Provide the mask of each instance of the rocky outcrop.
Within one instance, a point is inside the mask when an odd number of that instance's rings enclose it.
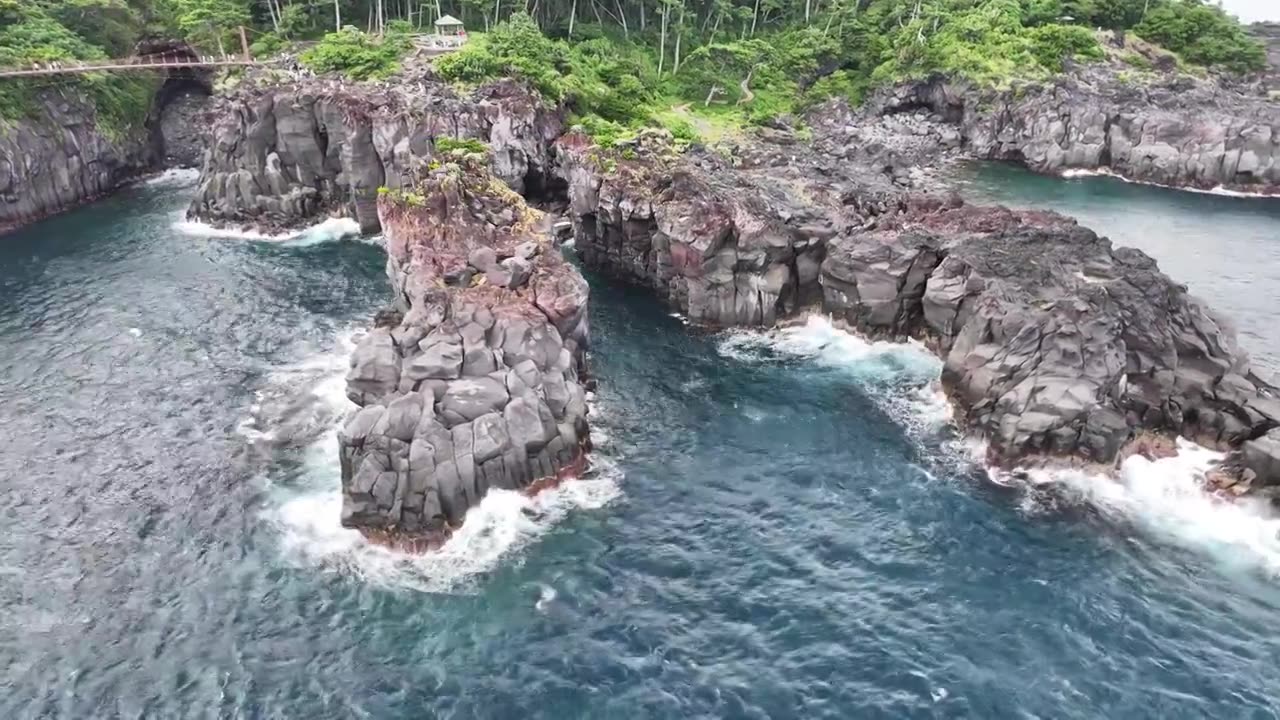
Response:
[[[859,162],[877,156],[874,152],[829,162],[830,157],[789,146],[753,150],[730,161],[710,152],[677,158],[656,156],[640,143],[615,156],[585,149],[570,136],[559,143],[578,249],[587,265],[650,287],[697,322],[720,326],[767,326],[808,309],[824,311],[867,335],[924,339],[945,358],[943,383],[968,428],[990,440],[991,460],[1004,465],[1065,456],[1100,463],[1115,462],[1144,431],[1186,435],[1208,445],[1236,450],[1237,477],[1259,485],[1280,483],[1280,406],[1275,390],[1253,375],[1231,327],[1157,269],[1155,261],[1139,251],[1119,247],[1061,215],[965,205],[959,198],[895,191],[894,173]]]
[[[448,85],[425,77],[403,77],[392,84],[357,84],[333,78],[304,78],[288,84],[250,82],[218,101],[200,186],[187,214],[193,218],[220,224],[254,225],[265,228],[296,227],[331,211],[341,210],[356,217],[367,232],[377,230],[376,193],[379,187],[400,189],[416,164],[436,158],[438,139],[471,139],[487,144],[493,172],[516,191],[538,195],[549,176],[548,146],[561,131],[560,116],[524,87],[509,80],[486,86],[464,98]]]
[[[572,132],[556,143],[561,174],[568,186],[570,217],[574,225],[576,248],[586,265],[628,281],[653,288],[658,295],[696,322],[719,326],[770,325],[818,298],[818,271],[826,252],[826,242],[836,235],[844,221],[837,210],[849,207],[871,214],[896,201],[886,178],[870,173],[841,179],[833,165],[815,169],[782,152],[758,158],[731,170],[717,154],[698,150],[679,158],[663,152],[659,134],[643,136],[624,152],[602,160],[586,138]],[[831,178],[830,182],[812,182],[817,177]]]
[[[377,203],[388,251],[388,270],[396,303],[356,347],[347,379],[347,394],[359,407],[340,434],[344,525],[385,537],[430,544],[443,538],[491,488],[526,489],[581,470],[589,441],[583,380],[588,333],[587,284],[538,228],[539,215],[485,168],[487,159],[455,151],[418,177],[406,177],[399,190],[383,192]]]
[[[73,92],[45,94],[29,118],[11,123],[0,121],[0,233],[75,207],[104,195],[151,166],[154,157],[153,148],[145,132],[122,137],[102,132],[96,121],[96,111],[91,102]]]
[[[1280,193],[1280,107],[1257,87],[1235,86],[1173,73],[1144,75],[1104,65],[1077,68],[1049,83],[991,92],[937,78],[886,90],[857,112],[828,110],[814,115],[814,122],[835,138],[835,147],[864,146],[886,136],[912,139],[913,151],[900,158],[899,167],[931,162],[956,147],[968,158],[1019,162],[1035,172],[1056,173],[1071,169],[1104,170],[1135,180],[1170,186],[1206,189],[1221,188],[1260,193]],[[909,123],[908,133],[884,130],[901,115],[921,115]]]
[[[902,212],[882,217],[874,226],[835,239],[822,268],[823,309],[868,334],[926,338],[945,359],[942,382],[970,426],[990,441],[992,459],[1006,464],[1037,456],[1071,456],[1101,463],[1112,463],[1140,429],[1179,434],[1215,447],[1237,447],[1280,424],[1280,406],[1273,389],[1252,374],[1247,355],[1236,346],[1234,330],[1157,269],[1156,262],[1138,250],[1119,248],[1066,217],[1046,212],[1017,212],[998,207],[972,207],[957,201],[913,198]]]

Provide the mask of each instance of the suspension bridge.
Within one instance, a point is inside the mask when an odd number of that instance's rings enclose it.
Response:
[[[88,60],[64,60],[33,63],[23,67],[0,67],[0,79],[43,76],[73,75],[97,72],[152,71],[171,69],[196,69],[228,67],[262,66],[279,64],[280,58],[264,59],[253,58],[250,52],[245,30],[241,28],[241,54],[200,55],[190,48],[141,54],[125,58]],[[440,55],[455,51],[465,43],[465,38],[425,34],[413,35],[412,42],[418,54],[429,56]]]

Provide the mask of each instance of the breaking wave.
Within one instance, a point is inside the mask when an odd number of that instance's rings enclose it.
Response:
[[[331,349],[313,353],[300,362],[273,369],[240,431],[253,447],[297,448],[301,457],[296,476],[280,483],[266,477],[265,520],[278,534],[284,557],[292,565],[345,574],[377,586],[431,592],[469,592],[484,574],[495,570],[576,511],[599,509],[621,497],[622,470],[604,453],[593,453],[590,469],[580,478],[572,478],[530,497],[517,491],[491,490],[467,515],[462,525],[440,549],[424,553],[408,553],[372,543],[358,532],[340,525],[342,500],[336,450],[339,423],[354,406],[344,395],[348,359],[363,331],[351,330],[338,334]]]
[[[184,187],[196,183],[200,177],[200,170],[195,168],[171,168],[144,180],[144,184],[148,186],[165,186]]]
[[[201,222],[181,219],[174,223],[174,228],[181,233],[200,237],[265,241],[281,243],[301,247],[360,237],[360,226],[356,220],[349,218],[329,218],[311,227],[298,231],[279,234],[269,234],[250,229],[218,228]]]
[[[802,324],[765,331],[734,330],[723,333],[716,349],[722,356],[743,362],[753,363],[786,360],[809,361],[820,367],[844,374],[865,388],[891,416],[915,435],[931,435],[949,426],[952,418],[951,405],[937,384],[943,363],[919,342],[871,341],[839,328],[827,317],[811,314]]]
[[[998,483],[1025,487],[1023,509],[1033,514],[1060,510],[1062,506],[1087,505],[1114,523],[1134,525],[1150,536],[1211,557],[1224,566],[1242,569],[1259,569],[1274,578],[1280,578],[1280,520],[1262,500],[1226,496],[1207,490],[1205,475],[1224,455],[1179,437],[1175,456],[1152,460],[1136,455],[1126,459],[1115,476],[1078,469],[1057,468],[1025,470],[1022,480],[1011,480],[1009,474],[990,471]]]
[[[1173,186],[1152,182],[1133,179],[1106,168],[1089,169],[1077,168],[1071,168],[1059,171],[1058,176],[1064,179],[1076,179],[1102,177],[1111,178],[1132,184],[1148,186],[1172,190],[1227,197],[1267,199],[1276,199],[1275,195],[1260,193],[1255,193],[1230,189],[1220,185],[1207,189],[1188,186]]]
[[[1020,507],[1031,515],[1063,511],[1075,507],[1090,507],[1113,524],[1139,527],[1145,535],[1209,556],[1229,566],[1259,570],[1280,578],[1280,519],[1263,501],[1222,496],[1206,489],[1205,474],[1223,455],[1179,438],[1176,456],[1152,461],[1140,456],[1129,456],[1115,475],[1061,467],[1005,472],[983,466],[986,444],[973,438],[961,438],[954,432],[952,406],[936,382],[942,363],[919,343],[872,342],[836,327],[827,318],[811,317],[802,325],[764,332],[735,331],[724,333],[718,347],[721,355],[748,363],[777,359],[801,359],[841,371],[862,385],[915,442],[937,453],[932,460],[949,468],[965,467],[985,473],[992,482],[1021,491]]]

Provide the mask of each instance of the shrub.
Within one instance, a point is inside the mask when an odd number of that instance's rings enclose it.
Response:
[[[442,136],[434,139],[434,146],[437,153],[446,154],[456,150],[462,150],[468,153],[486,154],[490,148],[485,143],[479,140],[470,138],[457,138]]]
[[[1086,28],[1078,26],[1053,24],[1033,28],[1027,31],[1031,52],[1041,66],[1056,72],[1063,70],[1063,60],[1069,58],[1103,59],[1104,53],[1093,33]]]
[[[1237,22],[1218,6],[1205,4],[1197,0],[1169,0],[1153,8],[1134,29],[1139,36],[1175,52],[1188,61],[1206,66],[1219,66],[1237,72],[1264,70],[1267,64],[1264,48],[1249,37]]]
[[[303,53],[300,59],[303,64],[318,73],[338,71],[356,80],[380,79],[392,74],[399,68],[398,60],[408,49],[407,39],[397,34],[389,34],[380,40],[348,25],[340,31],[326,34],[323,40]]]
[[[274,33],[268,32],[260,35],[250,46],[250,51],[255,58],[265,58],[274,56],[280,53],[287,47],[288,43],[280,36]]]
[[[437,60],[435,64],[436,71],[444,78],[469,82],[482,82],[511,74],[524,79],[545,96],[556,101],[562,99],[565,89],[559,67],[563,60],[564,45],[544,36],[527,13],[517,12],[496,26],[482,39],[469,43],[460,50]]]

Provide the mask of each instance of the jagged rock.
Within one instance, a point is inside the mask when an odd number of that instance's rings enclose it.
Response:
[[[1139,428],[1178,433],[1214,446],[1229,446],[1253,427],[1274,426],[1279,418],[1267,403],[1274,390],[1250,374],[1247,356],[1236,346],[1233,332],[1139,251],[1112,247],[1109,241],[1057,214],[940,203],[932,207],[922,203],[899,215],[883,217],[874,227],[833,240],[823,269],[824,309],[868,334],[930,338],[944,356],[943,382],[971,426],[990,439],[996,458],[1009,463],[1031,455],[1071,455],[1111,463]]]
[[[149,168],[157,158],[147,133],[134,132],[120,138],[100,131],[95,121],[96,113],[92,101],[73,92],[51,92],[34,102],[28,119],[0,123],[0,234],[95,199]]]
[[[1139,251],[1120,247],[1057,214],[969,206],[954,196],[909,194],[886,188],[888,178],[854,161],[838,169],[797,151],[781,171],[759,147],[751,164],[726,162],[697,152],[675,159],[635,152],[636,161],[618,160],[608,173],[569,137],[560,141],[561,172],[568,183],[577,245],[587,265],[650,286],[695,321],[715,325],[767,325],[815,305],[865,334],[926,339],[944,358],[943,384],[969,427],[989,439],[994,462],[1014,463],[1030,457],[1069,456],[1104,463],[1116,461],[1140,429],[1182,435],[1227,449],[1280,424],[1276,390],[1250,373],[1247,356],[1236,347],[1233,331]],[[1255,440],[1243,461],[1264,482],[1280,482],[1280,467],[1269,463],[1265,440]]]
[[[713,153],[694,152],[685,160],[643,153],[636,159],[616,159],[616,167],[606,172],[594,159],[584,138],[570,133],[557,143],[560,172],[569,185],[570,211],[578,251],[587,265],[655,289],[659,295],[697,322],[723,326],[771,324],[817,295],[816,268],[821,262],[826,240],[836,234],[843,194],[856,191],[868,198],[888,194],[887,185],[872,178],[825,185],[816,183],[806,167],[730,168]]]
[[[561,117],[522,84],[504,80],[479,89],[463,98],[448,84],[427,77],[406,79],[393,85],[367,85],[329,78],[300,79],[287,85],[249,83],[217,101],[200,187],[188,210],[189,217],[220,224],[253,224],[267,228],[298,227],[330,210],[345,209],[370,233],[378,229],[376,193],[380,187],[399,189],[422,166],[436,158],[435,137],[476,139],[487,143],[491,170],[516,192],[540,191],[551,165],[547,147],[561,131]]]
[[[1055,77],[1052,82],[1004,91],[981,90],[938,77],[882,91],[857,113],[818,115],[818,125],[847,125],[848,146],[861,146],[871,137],[891,144],[906,158],[888,161],[898,168],[927,164],[942,150],[962,145],[967,157],[1016,161],[1037,172],[1056,173],[1069,169],[1108,170],[1131,179],[1172,186],[1209,189],[1219,187],[1280,195],[1280,107],[1262,91],[1216,79],[1199,79],[1174,73],[1150,76],[1136,81],[1108,65],[1085,65]],[[901,119],[924,108],[940,121],[915,120],[911,129],[903,128]]]
[[[386,193],[379,199],[379,213],[387,240],[388,272],[399,307],[397,326],[375,328],[355,350],[347,395],[363,407],[349,419],[339,439],[344,498],[342,521],[346,526],[415,538],[443,538],[491,488],[516,489],[580,470],[588,443],[587,410],[579,373],[584,370],[587,339],[586,281],[556,252],[533,252],[524,260],[520,248],[541,247],[533,230],[537,214],[470,159],[423,174],[404,194]],[[445,276],[468,264],[502,270],[497,258],[522,271],[528,283],[444,283]]]

